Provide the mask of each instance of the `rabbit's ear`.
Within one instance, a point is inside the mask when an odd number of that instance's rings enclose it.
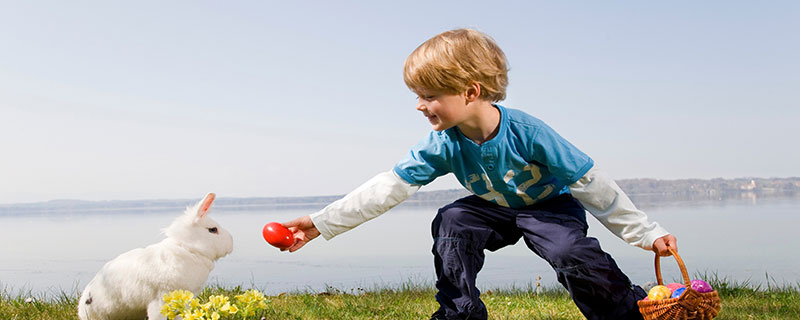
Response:
[[[208,193],[201,202],[197,212],[197,219],[200,219],[206,216],[211,205],[215,198],[215,194],[213,193]]]

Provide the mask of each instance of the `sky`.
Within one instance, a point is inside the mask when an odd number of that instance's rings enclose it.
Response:
[[[46,201],[57,199],[106,200],[200,198],[208,191],[223,197],[283,197],[345,194],[378,173],[390,170],[431,127],[415,106],[416,96],[402,83],[403,60],[421,43],[440,32],[461,27],[475,28],[492,36],[506,53],[510,67],[507,99],[499,104],[525,111],[543,120],[587,154],[616,179],[641,178],[672,179],[800,176],[798,143],[800,122],[800,3],[793,1],[495,1],[110,1],[0,1],[0,204]],[[421,189],[428,190],[459,188],[450,174]]]

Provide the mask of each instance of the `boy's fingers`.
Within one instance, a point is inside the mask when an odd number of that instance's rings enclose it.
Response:
[[[672,248],[675,252],[678,252],[677,241],[677,239],[671,234],[664,237],[666,247]],[[672,254],[668,252],[668,256]]]
[[[668,246],[670,247],[676,252],[678,252],[678,248],[676,243],[673,243]],[[668,251],[669,255],[672,255],[671,252]]]
[[[655,240],[653,244],[652,251],[656,253],[659,256],[667,256],[668,254],[668,250],[667,250],[665,238],[662,237]]]
[[[654,244],[654,251],[660,256],[670,256],[673,254],[669,251],[669,247],[678,252],[676,238],[672,235],[666,235],[656,240]]]
[[[287,222],[281,223],[291,231],[296,240],[294,245],[290,246],[291,247],[280,250],[283,251],[295,252],[301,248],[309,241],[315,238],[319,235],[319,231],[315,227],[309,216],[303,216]]]
[[[288,251],[291,253],[296,251],[303,247],[307,241],[301,240],[299,241],[298,241],[292,246],[288,248]]]

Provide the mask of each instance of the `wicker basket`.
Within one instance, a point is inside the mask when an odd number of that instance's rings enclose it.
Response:
[[[683,277],[686,288],[685,292],[679,297],[660,300],[644,300],[638,301],[639,309],[645,320],[685,320],[692,319],[705,320],[712,319],[717,316],[721,308],[719,296],[716,290],[705,293],[700,293],[692,289],[690,280],[685,265],[679,255],[672,248],[668,248],[676,260],[678,264]],[[660,257],[656,253],[655,260],[655,269],[657,280],[659,285],[664,285],[661,274],[660,261]]]

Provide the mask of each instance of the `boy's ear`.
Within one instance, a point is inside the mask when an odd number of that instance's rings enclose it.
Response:
[[[480,97],[481,91],[481,87],[479,83],[474,81],[467,88],[465,93],[465,97],[467,101],[468,102],[472,102],[476,100]]]

